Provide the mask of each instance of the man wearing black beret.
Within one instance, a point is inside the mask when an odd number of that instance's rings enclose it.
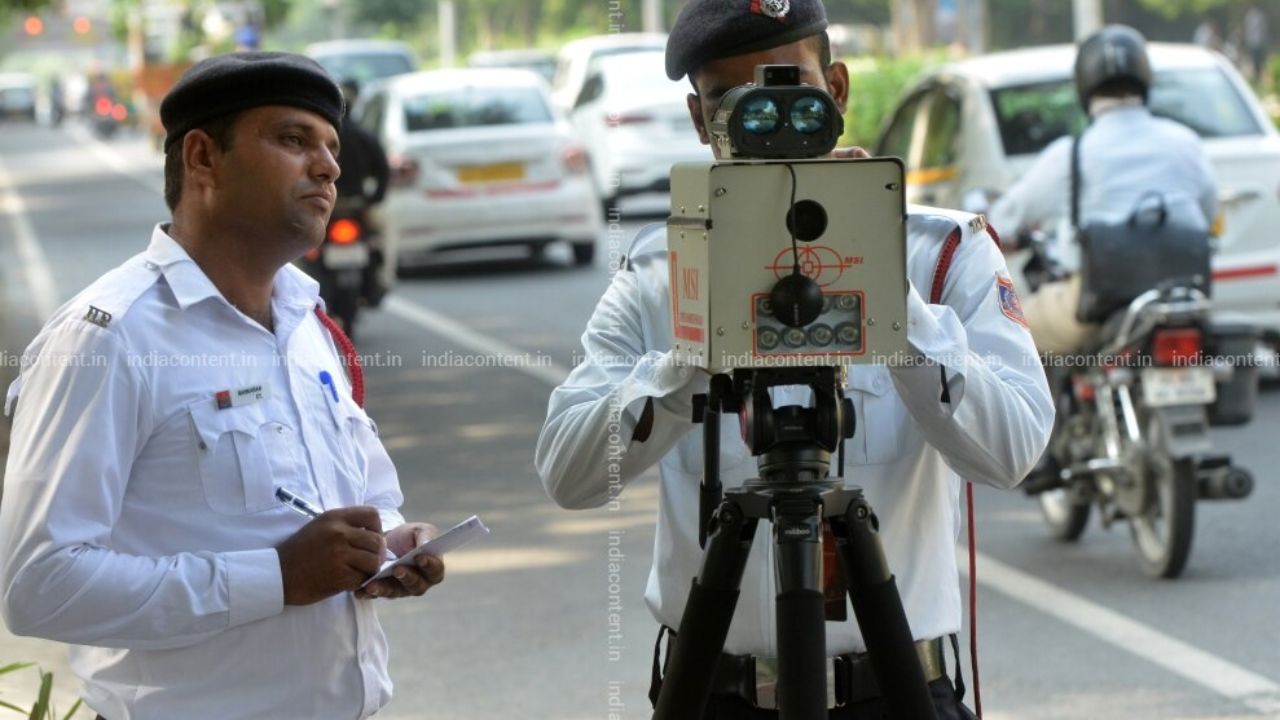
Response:
[[[239,53],[200,61],[180,79],[160,107],[166,131],[165,198],[174,218],[154,228],[149,248],[86,288],[51,318],[25,355],[33,359],[6,394],[6,413],[16,405],[0,520],[0,609],[11,632],[69,643],[87,704],[107,720],[195,718],[365,718],[390,701],[387,648],[372,599],[420,595],[444,578],[441,560],[425,557],[365,586],[387,556],[403,554],[435,533],[430,525],[406,522],[397,509],[403,500],[395,469],[362,407],[364,386],[353,347],[322,310],[316,283],[289,263],[322,242],[334,201],[342,98],[336,83],[309,58],[281,53]]]
[[[961,629],[961,605],[954,543],[959,529],[958,496],[964,479],[1010,489],[1021,481],[1046,446],[1054,414],[1047,384],[998,247],[981,218],[947,210],[910,206],[907,226],[909,363],[850,368],[848,394],[856,407],[858,432],[849,448],[850,475],[878,513],[881,540],[899,589],[939,720],[972,717],[946,673],[945,648]],[[583,337],[586,358],[552,394],[535,461],[548,494],[565,508],[598,507],[613,499],[621,487],[657,463],[661,486],[655,553],[645,600],[665,632],[679,626],[692,579],[698,574],[702,557],[698,539],[698,490],[703,464],[701,435],[691,421],[693,395],[707,391],[706,374],[673,361],[665,228],[659,224],[641,230],[589,322]],[[708,122],[725,92],[751,81],[758,64],[799,65],[801,82],[826,89],[843,113],[850,99],[846,65],[831,61],[825,12],[820,0],[689,0],[667,40],[666,71],[671,80],[690,77],[689,111],[703,143],[710,144]],[[704,719],[777,718],[769,669],[776,670],[776,628],[771,543],[757,539],[743,577],[740,596]],[[880,720],[883,710],[858,625],[847,620],[827,623],[832,719]],[[756,461],[736,433],[727,432],[720,438],[722,475],[728,483],[757,475]],[[836,157],[857,157],[861,150],[837,150]],[[662,681],[656,671],[651,696],[656,698]],[[793,393],[780,404],[807,402]]]

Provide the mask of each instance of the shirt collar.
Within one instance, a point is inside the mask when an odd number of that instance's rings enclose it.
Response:
[[[159,223],[154,229],[150,243],[145,255],[145,261],[162,272],[180,307],[184,311],[193,305],[210,298],[219,298],[226,302],[221,293],[183,247],[167,233],[168,225]],[[276,274],[273,283],[273,303],[284,309],[296,311],[310,311],[319,301],[319,284],[291,264],[286,264]]]

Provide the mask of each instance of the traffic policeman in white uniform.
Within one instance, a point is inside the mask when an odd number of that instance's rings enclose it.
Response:
[[[850,481],[863,488],[880,521],[881,538],[923,660],[940,719],[965,717],[941,665],[941,639],[961,630],[961,603],[954,549],[960,525],[958,497],[963,479],[1009,489],[1019,483],[1047,444],[1053,411],[1043,371],[1011,287],[1001,253],[979,217],[918,206],[909,210],[907,249],[911,288],[908,299],[910,358],[894,367],[853,367],[849,378],[859,429],[849,449]],[[547,493],[564,508],[596,508],[612,500],[625,484],[656,463],[661,477],[654,563],[646,592],[647,603],[660,625],[677,628],[702,555],[698,542],[698,489],[702,468],[702,442],[691,421],[691,397],[707,388],[706,375],[672,362],[665,228],[655,225],[641,231],[594,312],[582,338],[586,358],[552,394],[535,461]],[[843,112],[849,91],[846,66],[830,62],[825,12],[819,0],[759,4],[742,0],[693,0],[682,10],[667,44],[667,73],[674,80],[688,74],[697,93],[689,96],[690,114],[705,144],[707,120],[726,90],[752,80],[756,64],[798,64],[803,82],[827,89]],[[725,649],[732,656],[776,657],[772,542],[756,540]],[[775,717],[733,689],[753,684],[754,678],[722,677],[706,717]],[[728,422],[722,442],[722,476],[729,487],[757,474],[756,463]],[[878,700],[865,687],[843,687],[847,706],[832,710],[832,718],[880,718]],[[855,622],[827,623],[829,653],[856,655],[866,650]],[[749,667],[730,658],[720,665]]]
[[[1217,190],[1214,174],[1197,134],[1177,122],[1153,116],[1147,106],[1153,76],[1142,35],[1126,26],[1112,24],[1084,40],[1075,63],[1075,81],[1080,102],[1091,119],[1079,142],[1080,226],[1093,222],[1120,223],[1153,199],[1148,195],[1154,190],[1163,198],[1170,224],[1207,231],[1217,210]],[[1079,269],[1079,253],[1070,228],[1073,137],[1061,137],[1046,147],[1025,175],[995,202],[988,213],[991,223],[1004,231],[1011,250],[1017,238],[1038,227],[1053,232],[1050,253],[1068,273]],[[1050,354],[1075,352],[1090,338],[1095,326],[1081,324],[1074,319],[1081,289],[1077,274],[1066,280],[1047,284],[1024,300],[1025,313],[1039,350]]]
[[[358,405],[335,339],[318,307],[318,285],[288,263],[322,241],[333,201],[342,99],[337,85],[312,60],[278,53],[239,53],[199,62],[178,82],[160,109],[167,131],[167,193],[174,220],[153,230],[149,247],[84,290],[55,313],[27,351],[27,365],[6,396],[14,424],[0,516],[0,607],[10,631],[68,643],[87,705],[109,720],[172,720],[176,718],[364,718],[391,699],[386,642],[370,598],[420,595],[444,576],[440,560],[427,560],[359,590],[389,551],[399,555],[431,535],[432,527],[402,519],[399,480],[372,422]],[[281,503],[277,489],[320,514],[311,520]]]

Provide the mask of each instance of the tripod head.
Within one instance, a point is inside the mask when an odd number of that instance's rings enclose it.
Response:
[[[704,473],[700,495],[700,543],[704,544],[712,516],[724,495],[719,476],[719,414],[737,413],[743,439],[753,456],[757,457],[760,477],[749,482],[753,489],[766,493],[804,488],[827,489],[838,483],[830,477],[830,453],[843,450],[843,441],[854,436],[856,419],[851,400],[843,396],[845,367],[742,368],[712,377],[708,394],[694,397],[694,421],[704,425]],[[812,393],[812,406],[790,404],[775,407],[770,389],[785,386],[807,387]]]

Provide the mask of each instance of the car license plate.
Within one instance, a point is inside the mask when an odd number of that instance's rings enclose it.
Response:
[[[1160,407],[1180,405],[1210,404],[1216,399],[1216,391],[1212,369],[1207,367],[1188,367],[1184,368],[1150,368],[1142,371],[1143,398],[1148,407]]]
[[[521,163],[502,163],[496,164],[469,166],[462,166],[458,168],[458,180],[463,183],[482,183],[523,180],[525,176],[525,165]]]
[[[369,256],[368,247],[361,242],[348,245],[325,244],[323,252],[323,259],[325,267],[330,269],[353,268],[363,268],[369,264]]]

